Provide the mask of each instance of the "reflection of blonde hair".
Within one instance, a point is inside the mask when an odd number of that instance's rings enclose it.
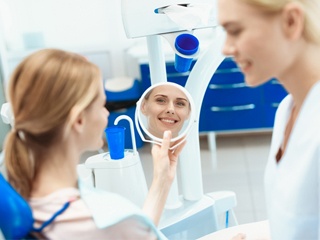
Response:
[[[17,67],[12,76],[9,83],[9,97],[14,117],[14,129],[8,134],[5,145],[5,158],[9,181],[19,192],[23,197],[28,197],[31,191],[32,183],[38,168],[45,159],[46,148],[64,138],[66,132],[79,113],[87,107],[88,107],[98,94],[98,81],[101,81],[101,74],[98,68],[83,57],[79,55],[59,50],[51,49],[46,49],[37,52],[29,56]]]
[[[150,89],[144,97],[145,100],[148,100],[153,90],[154,89]]]
[[[304,36],[308,41],[320,44],[320,23],[319,19],[320,13],[320,5],[319,0],[242,0],[242,1],[259,7],[265,11],[270,13],[275,12],[281,11],[287,3],[295,2],[301,5],[304,10],[305,14],[304,32]]]

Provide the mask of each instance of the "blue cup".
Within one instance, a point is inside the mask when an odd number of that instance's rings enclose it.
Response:
[[[115,160],[124,158],[124,153],[125,131],[125,127],[121,126],[112,126],[105,129],[106,136],[108,144],[108,148],[110,153],[111,159]]]
[[[198,50],[199,46],[199,42],[197,38],[194,35],[190,34],[182,34],[178,36],[177,37],[175,41],[175,47],[177,51],[183,55],[191,55],[195,54]],[[177,72],[185,72],[189,71],[193,58],[185,58],[175,54],[175,65],[174,65]]]

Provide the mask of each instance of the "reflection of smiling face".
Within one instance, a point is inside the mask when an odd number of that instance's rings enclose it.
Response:
[[[169,85],[165,85],[159,86],[151,90],[151,93],[147,94],[141,105],[141,109],[142,113],[148,117],[148,129],[151,134],[161,139],[165,130],[171,130],[173,137],[177,137],[179,132],[183,126],[184,122],[189,118],[190,112],[190,104],[188,99],[184,93],[179,89],[173,86]]]

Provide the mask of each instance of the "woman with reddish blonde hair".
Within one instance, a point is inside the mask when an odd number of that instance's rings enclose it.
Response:
[[[79,181],[76,169],[82,154],[87,151],[97,150],[103,146],[103,133],[108,121],[109,113],[105,107],[106,98],[103,86],[101,73],[98,67],[79,55],[73,53],[55,49],[45,49],[36,52],[24,59],[15,70],[9,82],[8,95],[14,118],[13,128],[6,138],[5,149],[5,163],[9,182],[29,203],[32,209],[36,227],[44,226],[40,236],[51,239],[159,239],[164,237],[156,228],[162,213],[167,196],[176,173],[177,162],[179,154],[183,147],[182,144],[173,151],[169,150],[171,131],[164,132],[163,146],[154,145],[152,149],[154,168],[154,174],[151,186],[142,210],[135,206],[129,201],[117,195],[92,189]],[[58,215],[50,224],[46,225],[48,218]],[[95,210],[98,205],[99,213]],[[61,213],[62,207],[65,211]]]

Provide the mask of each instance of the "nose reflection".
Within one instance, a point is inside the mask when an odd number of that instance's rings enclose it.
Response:
[[[169,102],[167,110],[167,113],[172,114],[174,114],[175,111],[174,108],[175,110],[173,102]]]

